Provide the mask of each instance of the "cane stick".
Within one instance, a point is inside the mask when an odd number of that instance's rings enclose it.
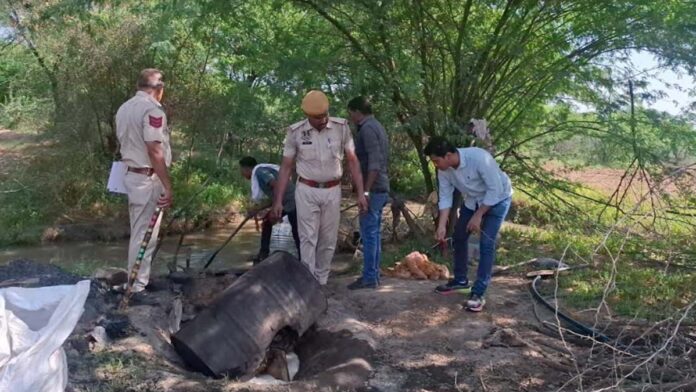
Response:
[[[217,255],[231,240],[251,218],[251,216],[246,216],[243,220],[227,239],[224,243],[213,252],[211,253],[206,262],[203,269],[207,269]]]
[[[124,296],[120,305],[120,310],[125,310],[128,306],[129,299],[132,294],[133,286],[139,272],[140,266],[144,257],[147,247],[151,239],[154,228],[164,210],[160,207],[156,207],[155,211],[152,216],[139,249],[136,259],[131,271]]]

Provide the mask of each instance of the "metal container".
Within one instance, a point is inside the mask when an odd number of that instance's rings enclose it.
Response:
[[[289,328],[300,336],[327,310],[327,301],[318,282],[304,264],[287,252],[276,252],[263,262],[255,266],[230,285],[211,305],[191,321],[185,324],[171,339],[175,349],[188,365],[200,372],[213,377],[240,377],[252,374],[263,360],[267,349],[276,334],[283,328]]]

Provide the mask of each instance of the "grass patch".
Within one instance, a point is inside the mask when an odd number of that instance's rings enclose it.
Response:
[[[559,279],[560,297],[567,306],[577,309],[597,308],[604,294],[605,287],[609,286],[606,299],[611,311],[617,315],[655,320],[667,317],[696,299],[696,292],[692,289],[696,284],[696,267],[694,259],[689,259],[683,253],[675,251],[677,244],[686,245],[688,238],[676,237],[665,239],[633,236],[625,237],[615,234],[608,237],[604,246],[598,248],[604,237],[600,235],[588,235],[552,230],[521,230],[508,227],[504,229],[498,255],[498,265],[512,264],[540,256],[561,259],[571,265],[590,263],[592,267],[563,274]],[[683,266],[678,268],[665,268],[676,261]],[[617,260],[615,272],[611,261],[612,257]],[[607,285],[613,278],[614,284]]]
[[[696,299],[696,294],[693,289],[696,284],[696,274],[668,272],[656,268],[642,267],[627,262],[618,264],[614,282],[608,289],[607,302],[612,311],[619,315],[629,317],[636,317],[653,321],[666,318]],[[575,308],[585,308],[596,307],[603,294],[606,287],[612,276],[611,267],[603,266],[597,269],[579,271],[563,276],[559,281],[559,286],[568,305]],[[695,319],[693,314],[690,319]]]
[[[153,380],[147,380],[146,370],[152,367],[151,363],[136,355],[109,351],[100,351],[83,355],[78,358],[69,358],[71,385],[76,392],[124,392],[128,391],[149,392],[161,392],[164,391],[156,386]]]
[[[580,264],[585,262],[591,255],[594,248],[594,241],[599,238],[556,230],[547,230],[531,228],[519,229],[509,226],[503,226],[497,252],[496,264],[503,266],[510,265],[541,256],[559,259],[565,254],[564,260],[570,264],[576,263]]]

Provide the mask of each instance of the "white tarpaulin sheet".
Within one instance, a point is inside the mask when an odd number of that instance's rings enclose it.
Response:
[[[16,287],[0,289],[0,391],[25,392],[63,392],[68,380],[66,357],[62,345],[72,332],[82,313],[90,288],[90,280],[85,280],[73,285],[54,286],[37,288],[20,288]]]

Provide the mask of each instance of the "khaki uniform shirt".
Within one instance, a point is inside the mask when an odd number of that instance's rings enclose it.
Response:
[[[294,124],[289,127],[285,138],[283,156],[295,158],[297,175],[306,179],[319,182],[325,182],[340,179],[342,175],[342,162],[345,152],[354,152],[355,148],[353,138],[347,120],[331,116],[326,126],[321,132],[312,127],[307,119]]]
[[[121,106],[116,115],[116,132],[120,145],[122,161],[130,167],[141,168],[152,168],[145,142],[160,142],[164,151],[167,168],[171,165],[172,157],[170,143],[170,133],[168,129],[166,116],[160,103],[148,94],[139,90],[135,95]]]

